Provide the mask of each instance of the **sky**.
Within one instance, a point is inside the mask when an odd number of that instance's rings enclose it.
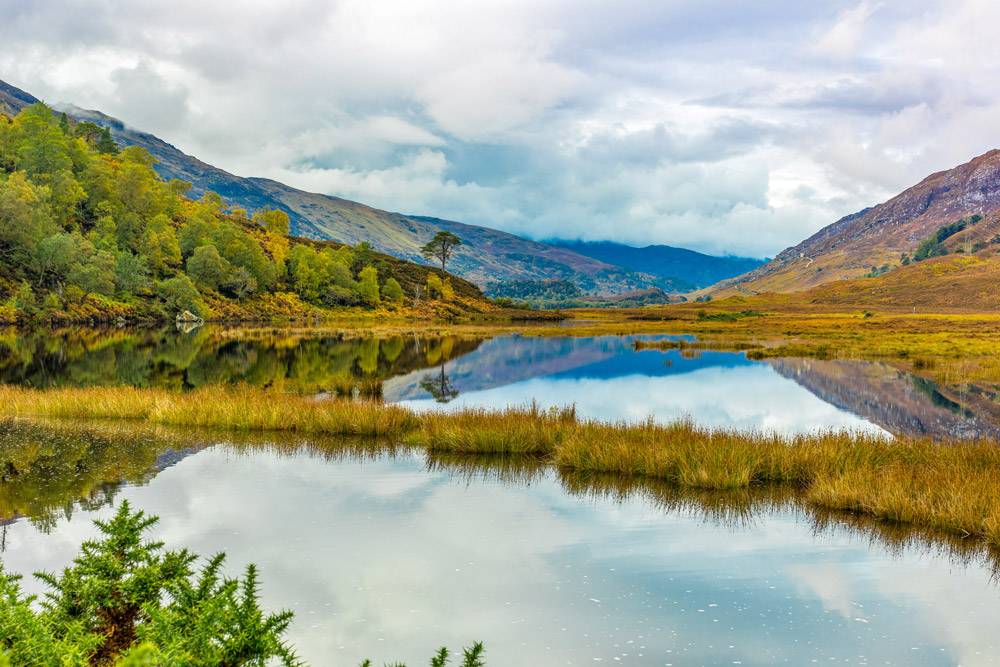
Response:
[[[280,1],[0,0],[0,78],[52,104],[71,103],[105,112],[237,175],[270,177],[296,187],[352,199],[388,210],[489,226],[538,239],[559,238],[673,245],[715,254],[770,257],[842,216],[883,201],[934,172],[953,167],[1000,145],[1000,42],[993,33],[1000,22],[1000,3],[983,0],[856,2],[689,0],[286,0]]]

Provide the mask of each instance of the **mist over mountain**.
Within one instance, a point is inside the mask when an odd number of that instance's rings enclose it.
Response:
[[[764,264],[766,260],[736,257],[717,257],[686,249],[663,245],[652,245],[640,248],[612,242],[594,242],[554,240],[550,244],[611,264],[665,278],[677,278],[700,287],[711,285],[722,280],[743,274]]]

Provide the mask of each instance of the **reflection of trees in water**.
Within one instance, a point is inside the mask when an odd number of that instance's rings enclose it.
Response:
[[[91,511],[111,502],[125,482],[141,482],[149,477],[159,455],[169,447],[161,440],[120,427],[91,428],[73,425],[47,426],[23,422],[7,421],[0,424],[0,522],[8,522],[18,517],[27,517],[42,531],[49,532],[61,516],[70,518],[76,506]]]
[[[184,335],[169,327],[157,330],[91,330],[77,329],[40,333],[0,332],[0,381],[35,387],[105,385],[156,386],[180,389],[219,384],[244,383],[258,386],[271,385],[290,391],[318,391],[333,385],[336,378],[373,376],[387,378],[429,367],[473,351],[483,340],[438,335],[418,338],[412,346],[404,336],[377,337],[322,333],[316,335],[284,333],[280,330],[215,333],[207,325]]]
[[[431,374],[425,375],[420,382],[420,387],[432,395],[437,402],[444,403],[449,402],[458,396],[460,392],[452,386],[449,378],[445,373],[445,365],[443,362],[440,367],[440,375]]]
[[[43,531],[51,530],[61,516],[70,517],[75,509],[95,510],[111,502],[125,483],[143,483],[177,460],[214,443],[236,453],[318,457],[330,461],[361,462],[393,457],[407,448],[394,442],[376,439],[309,436],[305,438],[293,433],[231,433],[127,424],[43,424],[0,420],[0,526],[25,516]],[[1000,578],[1000,549],[986,547],[982,542],[947,533],[819,508],[807,502],[802,490],[787,486],[768,486],[728,491],[682,488],[657,480],[613,475],[575,472],[553,468],[545,458],[526,456],[473,456],[427,451],[426,465],[430,472],[446,472],[467,483],[484,482],[522,486],[555,474],[568,494],[600,502],[622,502],[640,499],[666,514],[687,516],[730,530],[752,530],[776,512],[796,511],[806,517],[816,534],[844,536],[897,555],[912,549],[943,556],[960,565],[982,565]]]

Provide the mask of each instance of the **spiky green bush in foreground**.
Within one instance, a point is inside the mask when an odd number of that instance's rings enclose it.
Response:
[[[261,667],[274,664],[293,667],[302,665],[289,644],[282,638],[294,615],[289,610],[267,615],[260,609],[256,567],[249,564],[242,579],[220,576],[225,554],[216,555],[197,573],[191,568],[198,557],[187,550],[165,551],[162,542],[144,540],[142,536],[159,518],[132,509],[125,500],[110,521],[95,521],[103,539],[83,543],[80,555],[60,575],[45,573],[35,574],[49,589],[43,599],[22,594],[19,584],[21,576],[5,573],[0,564],[0,667],[162,667]],[[482,667],[482,644],[465,651],[465,667]],[[438,667],[447,664],[448,651],[442,648],[431,662]]]

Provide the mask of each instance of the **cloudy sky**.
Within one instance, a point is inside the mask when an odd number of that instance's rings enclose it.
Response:
[[[1000,21],[1000,4],[986,0],[843,2],[692,0],[287,0],[277,1],[0,0],[0,78],[52,103],[67,102],[104,111],[237,175],[270,177],[307,190],[334,194],[394,211],[455,219],[540,238],[610,239],[633,244],[664,243],[719,254],[771,256],[841,216],[884,200],[934,171],[949,168],[1000,145],[1000,47],[994,33]]]

